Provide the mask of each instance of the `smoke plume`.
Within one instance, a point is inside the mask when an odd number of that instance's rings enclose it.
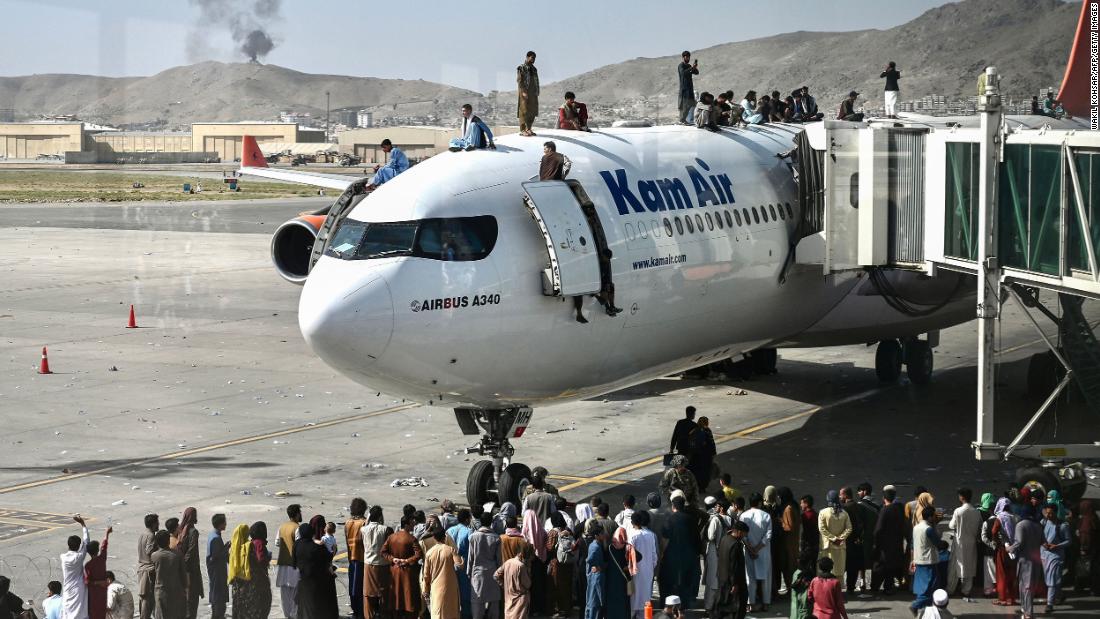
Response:
[[[228,31],[236,46],[236,51],[242,54],[252,62],[258,62],[274,48],[276,44],[270,33],[272,23],[280,20],[281,0],[190,0],[191,4],[199,9],[199,16],[188,36],[187,51],[189,58],[192,62],[210,58],[212,51],[206,36],[213,29],[223,29]]]

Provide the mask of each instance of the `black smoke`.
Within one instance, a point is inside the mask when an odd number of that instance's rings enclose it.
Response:
[[[199,9],[199,16],[188,37],[187,50],[190,61],[208,59],[213,53],[207,41],[206,35],[212,30],[227,29],[236,46],[236,50],[253,62],[258,62],[275,48],[276,44],[270,33],[272,23],[281,19],[281,0],[190,0],[191,4]]]

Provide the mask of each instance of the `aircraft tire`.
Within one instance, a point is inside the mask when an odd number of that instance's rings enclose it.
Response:
[[[522,490],[530,483],[531,473],[530,468],[523,464],[519,463],[511,463],[502,471],[498,488],[498,501],[501,505],[505,502],[510,502],[518,507],[520,504],[520,498]]]
[[[493,462],[488,460],[484,460],[476,462],[469,472],[466,485],[466,493],[467,499],[470,505],[483,505],[492,498],[490,493],[493,482]]]
[[[902,360],[902,350],[900,345],[897,340],[884,340],[879,342],[876,350],[875,363],[876,374],[880,382],[885,383],[896,383],[901,374]]]
[[[914,385],[927,385],[931,380],[934,362],[932,350],[927,341],[919,340],[913,340],[907,343],[906,352],[906,372],[909,379]]]
[[[1019,469],[1016,476],[1016,482],[1020,487],[1029,486],[1033,488],[1037,487],[1042,489],[1046,493],[1052,490],[1062,491],[1061,485],[1056,474],[1050,470],[1046,468],[1038,466],[1032,466]]]

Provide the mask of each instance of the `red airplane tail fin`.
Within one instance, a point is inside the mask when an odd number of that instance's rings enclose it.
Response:
[[[243,138],[241,163],[242,167],[268,167],[267,161],[253,136],[245,135]]]
[[[1075,117],[1084,118],[1091,118],[1091,89],[1092,77],[1090,64],[1091,54],[1091,37],[1095,32],[1091,26],[1093,16],[1100,17],[1100,0],[1084,0],[1073,44],[1071,48],[1067,66],[1058,95],[1066,112]]]

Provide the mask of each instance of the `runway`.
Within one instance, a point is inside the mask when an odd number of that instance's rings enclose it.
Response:
[[[474,441],[461,435],[450,409],[418,405],[360,387],[334,373],[309,352],[296,327],[299,288],[283,282],[269,265],[269,235],[282,220],[326,204],[324,198],[240,203],[141,205],[0,205],[0,399],[5,431],[0,437],[0,572],[13,577],[13,591],[36,591],[57,575],[65,537],[77,529],[65,517],[78,511],[91,519],[93,537],[115,525],[108,567],[132,584],[136,543],[144,513],[159,512],[163,520],[195,505],[204,539],[212,513],[225,512],[232,526],[261,519],[275,529],[290,501],[342,523],[351,497],[382,505],[390,522],[408,502],[428,511],[446,497],[462,501],[467,471],[476,458],[462,451]],[[874,375],[874,348],[862,346],[780,351],[779,373],[749,381],[661,379],[593,400],[537,409],[528,432],[516,444],[516,461],[548,467],[566,498],[577,502],[598,493],[615,506],[628,491],[640,497],[655,488],[673,424],[689,404],[711,418],[719,447],[719,464],[745,490],[776,484],[822,499],[826,489],[868,480],[877,488],[892,482],[906,498],[915,484],[929,485],[941,506],[954,508],[953,489],[965,483],[980,492],[1002,490],[1016,465],[974,460],[968,443],[974,439],[975,339],[973,324],[943,332],[932,386],[880,385]],[[1008,304],[1000,336],[998,439],[1008,440],[1038,405],[1023,394],[1027,356],[1043,349],[1040,338],[1014,305]],[[1056,440],[1096,433],[1096,419],[1071,402],[1061,405],[1041,431]],[[854,601],[849,611],[858,616],[909,617],[899,595],[899,601]],[[390,488],[392,479],[424,476],[428,488]],[[52,376],[35,373],[43,345],[49,346]],[[135,305],[140,329],[124,329],[130,303]],[[1086,305],[1087,316],[1100,321],[1100,308]],[[1086,609],[1058,615],[1089,616]],[[985,602],[973,609],[994,612]]]

